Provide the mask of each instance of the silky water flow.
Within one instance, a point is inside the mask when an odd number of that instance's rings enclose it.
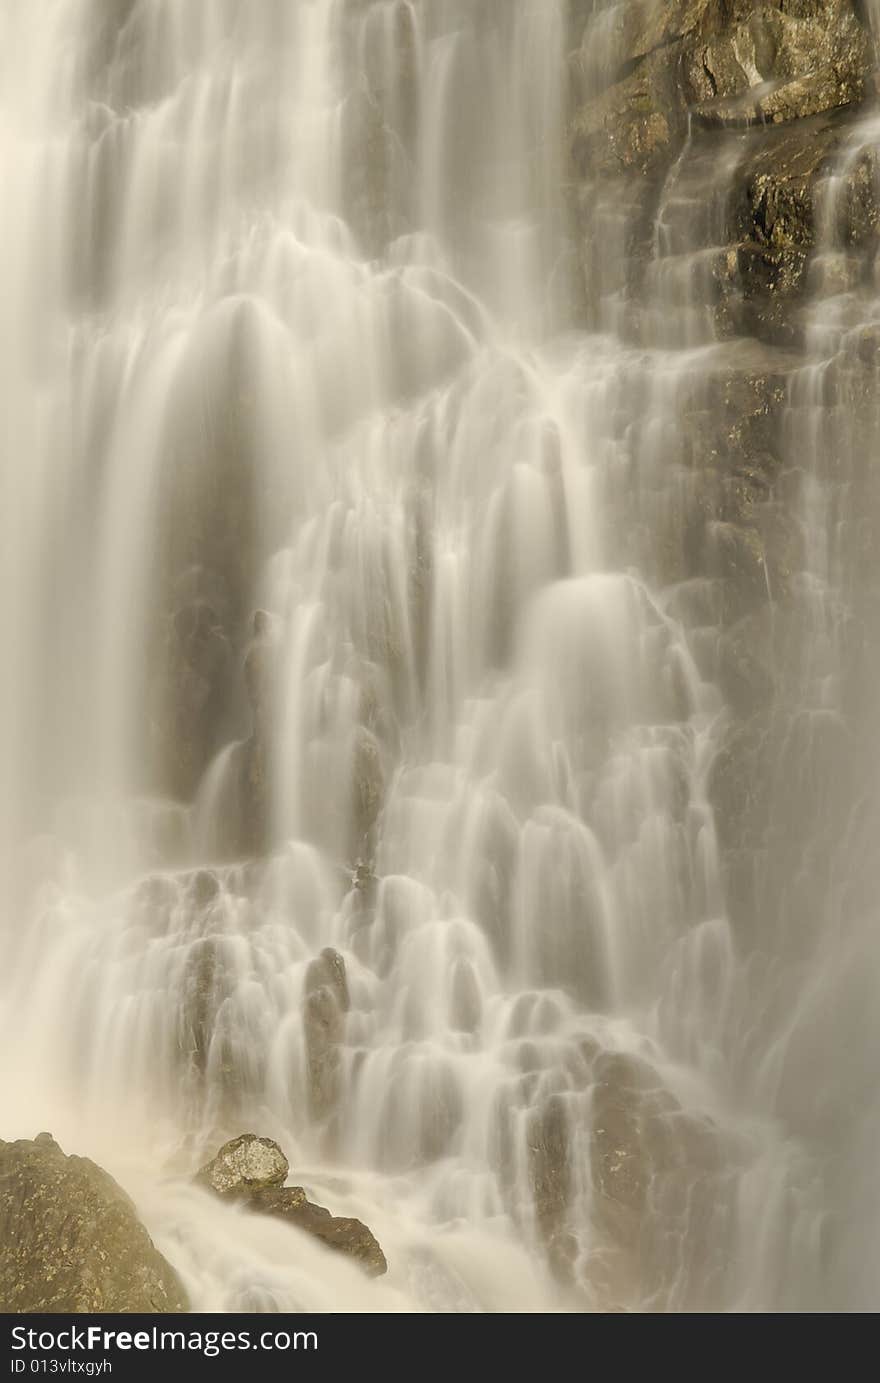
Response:
[[[847,436],[846,364],[875,308],[840,287],[830,178],[805,361],[791,376],[785,416],[804,542],[801,639],[782,647],[784,694],[766,752],[779,771],[776,858],[755,846],[752,930],[732,927],[708,784],[728,708],[712,674],[712,592],[655,578],[652,551],[674,529],[682,475],[671,462],[681,401],[751,348],[715,339],[703,280],[740,135],[711,154],[690,138],[663,188],[637,331],[623,328],[621,209],[596,204],[596,331],[574,330],[580,291],[565,208],[563,0],[45,0],[38,24],[25,0],[6,0],[0,24],[2,450],[0,454],[0,866],[4,1139],[50,1131],[115,1173],[201,1311],[805,1310],[868,1299],[880,1221],[871,1179],[880,1115],[868,1096],[877,973],[867,821],[876,821],[877,755],[854,754],[842,719],[851,700],[866,743],[880,743],[860,650],[843,647],[863,589],[845,530],[870,498],[852,481],[837,513],[828,486],[867,439]],[[249,1130],[278,1139],[313,1198],[372,1227],[390,1263],[376,1282],[296,1231],[213,1200],[189,1179],[225,1138]],[[792,776],[800,736],[849,764],[826,830]],[[331,947],[345,963],[344,1001],[329,1015],[313,985]],[[824,891],[802,862],[820,856]]]

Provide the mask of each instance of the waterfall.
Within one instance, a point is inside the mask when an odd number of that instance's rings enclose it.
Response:
[[[8,194],[0,227],[2,441],[0,445],[0,1036],[5,1054],[2,1138],[45,1129],[115,1172],[200,1310],[439,1311],[800,1310],[871,1302],[880,1208],[871,1180],[880,1114],[873,1082],[876,756],[876,604],[869,572],[876,497],[860,458],[878,439],[855,422],[848,391],[867,387],[851,361],[876,343],[878,290],[857,293],[834,206],[879,132],[867,118],[826,179],[802,354],[719,334],[714,306],[729,201],[748,131],[691,129],[659,192],[642,283],[632,291],[631,207],[599,183],[589,204],[586,284],[573,240],[565,152],[569,4],[550,0],[45,0],[39,24],[24,0],[7,0],[0,18],[0,164]],[[775,626],[779,561],[763,547],[733,554],[725,478],[704,463],[743,377],[778,380],[798,542],[790,619]],[[297,1181],[376,1230],[391,1271],[374,1283],[289,1228],[212,1201],[189,1178],[224,1139],[250,1128],[283,1144]],[[739,876],[713,784],[734,723],[724,621],[771,655],[772,709],[739,754],[773,783],[770,824],[735,841]],[[613,6],[596,5],[586,87],[600,91],[620,62]],[[717,572],[734,559],[767,600],[764,616],[725,609]],[[687,560],[693,505],[715,505],[701,576]],[[706,456],[685,456],[683,417],[701,419]]]

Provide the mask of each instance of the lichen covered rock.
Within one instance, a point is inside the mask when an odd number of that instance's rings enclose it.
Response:
[[[239,1196],[270,1188],[282,1186],[289,1172],[288,1160],[277,1143],[270,1139],[250,1134],[244,1134],[224,1144],[213,1159],[198,1173],[198,1180],[221,1196]]]
[[[145,1313],[184,1312],[189,1309],[186,1293],[175,1272],[154,1246],[129,1199],[111,1176],[87,1158],[66,1155],[50,1135],[43,1132],[34,1141],[0,1142],[0,1311],[8,1313]]]

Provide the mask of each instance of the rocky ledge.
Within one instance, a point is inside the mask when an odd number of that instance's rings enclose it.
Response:
[[[350,1258],[372,1276],[380,1276],[388,1270],[384,1253],[371,1231],[358,1219],[333,1216],[330,1211],[309,1201],[303,1187],[285,1185],[289,1170],[288,1160],[278,1144],[269,1139],[250,1134],[244,1134],[224,1144],[212,1160],[197,1175],[196,1181],[219,1197],[237,1201],[252,1212],[274,1216],[320,1240],[325,1246]]]

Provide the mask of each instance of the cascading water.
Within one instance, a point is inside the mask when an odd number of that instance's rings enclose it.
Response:
[[[803,1109],[804,1072],[848,999],[856,942],[836,950],[833,1003],[818,994],[838,933],[794,939],[781,897],[813,828],[789,815],[788,853],[763,871],[761,914],[779,918],[750,948],[730,925],[708,781],[727,711],[710,669],[715,614],[706,584],[660,579],[659,548],[678,539],[685,474],[670,461],[684,395],[718,381],[748,346],[716,342],[706,307],[716,213],[740,153],[735,132],[721,161],[689,140],[663,191],[637,327],[622,299],[620,254],[595,246],[602,335],[575,331],[577,287],[564,202],[564,0],[48,0],[38,25],[22,0],[9,0],[0,21],[0,162],[9,194],[2,224],[4,437],[0,468],[0,739],[6,1139],[46,1127],[117,1174],[200,1309],[415,1311],[813,1309],[827,1298],[828,1173],[821,1143],[837,1107]],[[299,1182],[374,1228],[391,1264],[375,1283],[290,1229],[210,1201],[187,1177],[223,1139],[250,1127],[282,1141]],[[794,376],[789,403],[793,454],[812,449],[803,520],[816,545],[805,565],[803,610],[829,637],[791,677],[797,714],[773,742],[797,757],[793,734],[838,736],[837,602],[848,600],[839,527],[822,516],[828,371],[814,362]],[[816,354],[845,359],[864,323],[827,319],[829,293],[816,290]],[[865,1178],[876,1109],[852,1141],[858,1175]],[[704,201],[698,255],[692,213],[711,162],[717,198]],[[840,882],[811,907],[844,923]],[[626,210],[597,203],[597,234]],[[842,827],[836,859],[859,845]]]

